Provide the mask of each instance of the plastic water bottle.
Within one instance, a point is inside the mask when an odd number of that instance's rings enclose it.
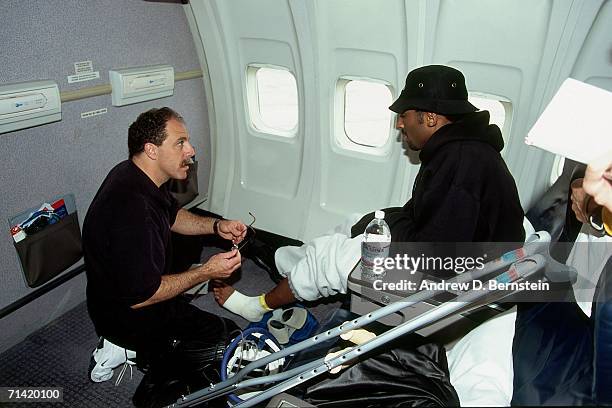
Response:
[[[384,218],[384,211],[380,210],[375,212],[375,217],[368,225],[365,230],[364,239],[362,243],[362,258],[361,256],[362,279],[366,279],[373,280],[381,278],[385,275],[385,270],[383,265],[384,259],[388,257],[391,240],[391,234],[390,229]]]

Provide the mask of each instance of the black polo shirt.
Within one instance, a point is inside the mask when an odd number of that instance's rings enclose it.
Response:
[[[156,321],[162,322],[172,302],[164,302],[134,311],[130,306],[145,301],[156,292],[161,282],[161,275],[170,273],[172,253],[170,228],[174,223],[179,207],[165,185],[158,188],[152,180],[131,161],[127,160],[114,167],[103,182],[92,202],[85,218],[83,228],[83,248],[87,278],[87,299],[89,312],[99,335],[110,335],[149,326]]]

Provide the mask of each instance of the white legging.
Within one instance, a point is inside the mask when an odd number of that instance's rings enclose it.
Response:
[[[280,247],[275,254],[275,261],[278,271],[288,278],[291,289],[297,299],[310,301],[325,297],[332,296],[338,293],[346,293],[348,276],[360,258],[361,250],[362,234],[354,238],[350,238],[351,228],[362,216],[358,214],[351,214],[346,221],[324,235],[313,239],[300,247]]]

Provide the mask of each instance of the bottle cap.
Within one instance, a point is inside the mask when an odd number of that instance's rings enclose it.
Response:
[[[375,218],[380,219],[384,219],[385,214],[384,211],[380,210],[376,210],[378,211],[375,211]]]

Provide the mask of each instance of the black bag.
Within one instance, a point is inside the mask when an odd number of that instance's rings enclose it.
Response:
[[[377,355],[372,356],[344,370],[337,376],[329,375],[322,381],[307,388],[304,400],[318,407],[344,407],[349,406],[372,407],[406,407],[459,406],[460,404],[456,391],[451,384],[444,347],[434,344],[425,344],[413,348],[407,340],[408,345],[394,348]]]
[[[55,224],[46,226],[43,230],[28,236],[21,241],[14,244],[20,259],[26,282],[31,287],[37,287],[49,281],[77,262],[82,257],[81,236],[77,213],[76,212],[67,215]]]
[[[135,406],[148,408],[166,406],[172,403],[182,395],[186,395],[220,381],[219,369],[223,354],[232,337],[238,334],[238,327],[230,320],[205,312],[190,304],[186,298],[178,297],[171,301],[174,306],[173,314],[183,320],[176,334],[156,345],[152,342],[148,347],[134,347],[137,352],[137,366],[145,374],[132,399]],[[215,340],[211,342],[211,333],[214,333]]]

